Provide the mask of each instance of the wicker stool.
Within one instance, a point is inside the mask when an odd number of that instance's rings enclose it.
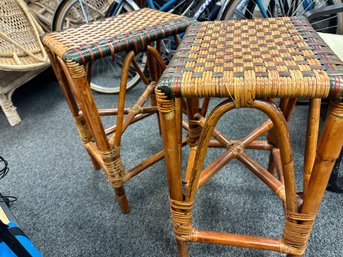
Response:
[[[189,27],[183,40],[167,69],[163,73],[156,89],[158,107],[160,114],[170,196],[170,207],[178,246],[179,256],[188,256],[187,242],[192,241],[262,249],[287,253],[291,256],[302,256],[306,249],[311,230],[333,166],[343,144],[343,134],[341,130],[343,123],[343,64],[326,45],[305,19],[297,18],[278,18],[217,22],[208,22],[193,24]],[[240,161],[279,196],[285,206],[285,222],[283,236],[279,239],[235,234],[195,229],[192,223],[192,212],[194,200],[197,192],[217,171],[234,158]],[[317,154],[315,159],[307,158],[307,166],[311,166],[311,174],[307,173],[310,182],[305,182],[303,194],[295,194],[294,168],[290,138],[284,113],[272,102],[272,98],[294,99],[298,97],[311,98],[310,122],[307,138],[313,138],[319,121],[312,116],[317,110],[315,102],[323,98],[331,98],[331,106],[317,148],[312,139],[307,140],[307,155],[313,156],[313,151]],[[270,116],[268,120],[248,135],[239,140],[231,140],[215,126],[222,115],[236,108],[255,108]],[[188,116],[188,142],[190,150],[185,176],[182,182],[180,140],[181,117],[180,104],[184,98],[186,103]],[[278,178],[247,154],[245,148],[270,150],[273,157],[271,167],[276,167],[280,173]],[[203,170],[202,166],[209,146],[220,146],[228,150]],[[207,108],[210,97],[225,98],[206,116]],[[283,101],[285,113],[289,113],[291,108]],[[262,135],[267,133],[267,140],[256,140]],[[203,97],[201,109],[199,104]]]
[[[43,37],[43,42],[50,50],[49,57],[56,75],[64,93],[78,130],[80,136],[90,156],[95,168],[102,167],[115,190],[118,200],[123,212],[128,212],[128,205],[124,190],[123,183],[164,157],[163,150],[157,153],[130,170],[126,172],[123,167],[120,156],[121,136],[130,124],[157,112],[156,101],[153,94],[156,82],[150,83],[135,61],[134,57],[136,53],[147,50],[148,54],[148,64],[152,80],[157,82],[159,71],[166,68],[156,49],[149,45],[153,42],[183,32],[190,23],[187,18],[182,17],[149,9],[143,9],[117,16],[60,32],[49,33]],[[91,62],[102,57],[113,55],[121,51],[126,51],[127,55],[124,61],[120,85],[120,90],[117,109],[104,109],[98,110],[89,87]],[[126,85],[130,62],[134,65],[147,87],[132,108],[125,108]],[[99,116],[117,115],[115,126],[105,130]],[[150,96],[152,106],[142,107]],[[113,134],[109,139],[107,134]],[[88,70],[84,69],[87,63]]]

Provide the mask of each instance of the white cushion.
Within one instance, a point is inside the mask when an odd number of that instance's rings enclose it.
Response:
[[[343,62],[343,35],[332,34],[326,33],[318,33],[320,36],[325,42],[335,53]]]

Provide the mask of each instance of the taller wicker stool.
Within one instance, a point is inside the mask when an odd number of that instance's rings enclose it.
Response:
[[[326,45],[305,19],[295,18],[278,18],[274,19],[264,19],[216,22],[208,22],[193,24],[189,27],[183,40],[167,69],[163,73],[156,89],[158,109],[160,113],[170,198],[170,207],[178,248],[179,256],[188,256],[187,242],[192,241],[261,249],[288,253],[288,256],[302,256],[306,249],[311,230],[333,166],[343,144],[343,102],[343,64]],[[194,200],[198,191],[217,171],[235,157],[241,162],[277,194],[282,201],[285,209],[285,223],[282,237],[278,239],[195,229],[192,222],[192,213]],[[294,167],[289,133],[284,113],[272,102],[272,98],[295,98],[299,97],[314,99],[331,98],[330,109],[317,148],[309,143],[316,152],[316,157],[312,165],[309,181],[303,194],[296,195],[294,176]],[[270,118],[255,130],[240,140],[230,140],[216,126],[222,115],[236,108],[257,108]],[[188,141],[190,152],[184,179],[182,181],[180,141],[181,114],[179,106],[182,99],[186,99],[189,132]],[[273,166],[279,170],[278,178],[247,154],[245,148],[271,150],[273,158]],[[203,170],[203,163],[209,146],[224,147],[227,151]],[[209,97],[225,98],[206,116]],[[309,124],[308,137],[313,137],[318,120]],[[257,140],[261,135],[268,133],[267,140]],[[308,153],[313,151],[310,146]]]
[[[89,154],[95,168],[102,167],[115,190],[121,208],[124,213],[129,212],[128,204],[123,185],[128,180],[164,157],[163,150],[157,153],[130,170],[125,171],[120,157],[121,136],[130,124],[157,112],[156,99],[153,94],[158,76],[165,66],[156,49],[149,45],[156,41],[183,32],[190,23],[188,19],[183,17],[148,9],[144,9],[117,16],[60,32],[49,33],[42,38],[43,42],[50,50],[49,57],[53,68],[61,86],[76,124],[79,134]],[[115,59],[115,54],[122,51],[126,51],[127,55],[124,61],[120,85],[120,90],[117,109],[104,109],[98,110],[89,85],[92,61],[107,56],[112,55]],[[136,104],[130,108],[125,108],[126,85],[130,62],[134,65],[147,87],[143,93],[137,100]],[[152,82],[148,79],[140,69],[134,58],[136,53],[148,50],[148,64]],[[105,130],[99,116],[116,115],[116,125]],[[143,107],[143,106],[151,95],[151,106]]]

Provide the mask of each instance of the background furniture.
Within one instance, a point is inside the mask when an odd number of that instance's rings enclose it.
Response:
[[[32,16],[23,0],[4,0],[0,7],[1,16],[0,23],[0,105],[12,127],[20,122],[20,118],[11,100],[14,90],[49,66],[48,58],[42,45],[39,37],[42,32],[40,27]]]

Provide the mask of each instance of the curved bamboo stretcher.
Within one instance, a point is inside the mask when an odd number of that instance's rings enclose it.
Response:
[[[0,105],[8,119],[9,123],[13,126],[20,122],[20,118],[11,100],[13,92],[20,86],[38,74],[47,67],[49,66],[49,62],[48,57],[40,40],[40,35],[43,31],[31,14],[27,7],[25,2],[21,0],[3,0],[0,6],[0,11],[1,15],[0,20]]]

